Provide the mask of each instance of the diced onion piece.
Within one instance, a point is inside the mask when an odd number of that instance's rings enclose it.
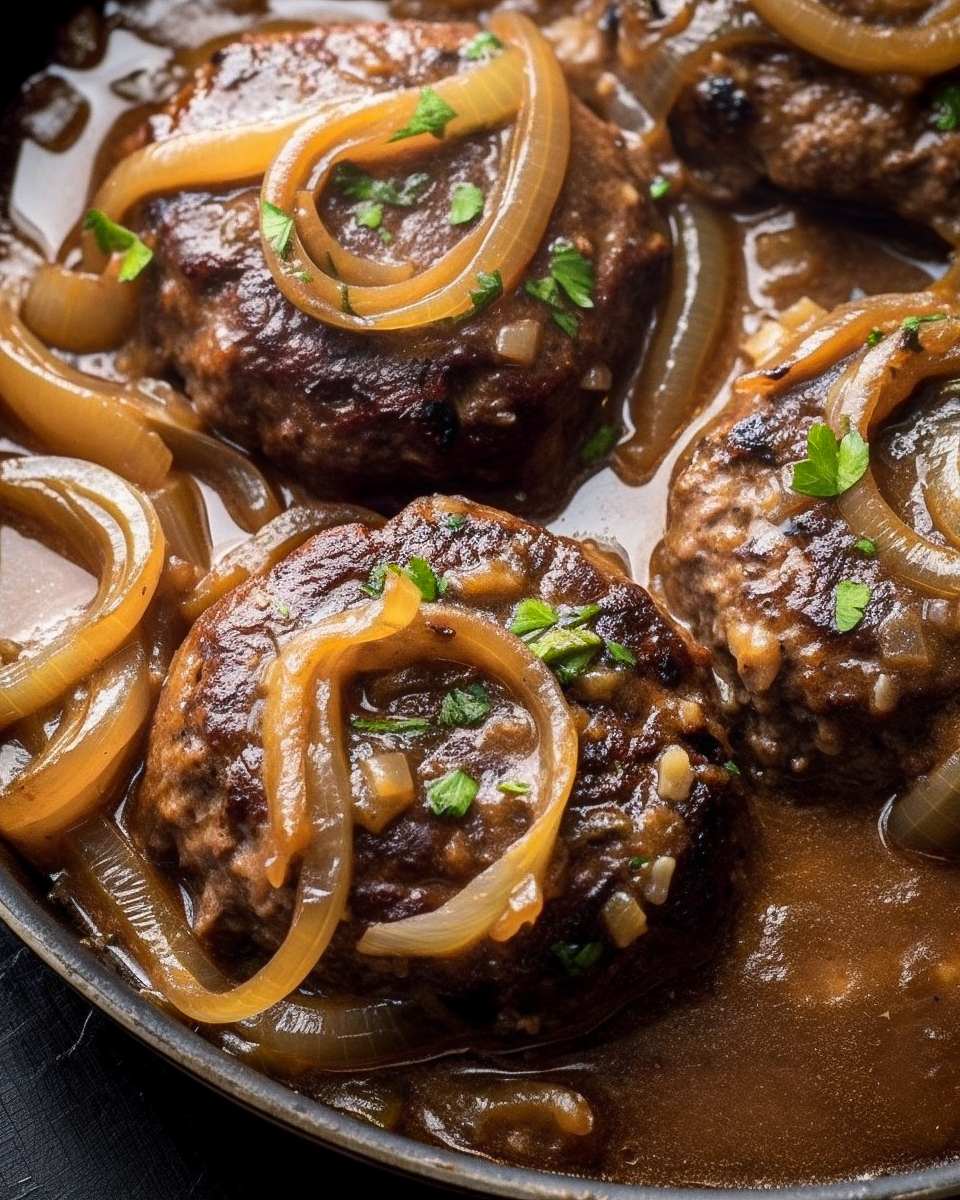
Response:
[[[72,271],[60,264],[42,263],[33,274],[21,310],[21,317],[26,326],[47,345],[78,354],[112,350],[121,345],[132,333],[136,320],[138,288],[135,282],[119,282],[114,264],[120,261],[115,256],[102,274]]]
[[[839,14],[819,0],[751,0],[755,10],[773,28],[795,45],[836,66],[863,73],[901,73],[926,77],[932,77],[960,65],[960,17],[955,11],[925,24],[901,25],[873,25],[856,17]]]
[[[134,632],[154,593],[164,561],[164,537],[150,501],[128,483],[99,466],[73,459],[40,457],[12,458],[0,463],[0,499],[21,512],[61,531],[66,527],[77,553],[84,554],[101,577],[97,593],[87,610],[36,651],[0,668],[0,729],[48,705],[104,663]]]
[[[542,329],[540,321],[530,318],[525,318],[501,327],[497,334],[496,347],[497,355],[503,360],[523,366],[529,366],[535,361],[539,348]]]
[[[117,774],[125,767],[150,712],[152,697],[144,653],[138,643],[121,650],[89,679],[76,703],[65,708],[60,724],[44,749],[0,794],[0,832],[29,853],[46,852],[65,830],[89,815],[98,805],[111,798],[110,790]]]
[[[413,328],[471,313],[478,272],[500,273],[504,294],[516,288],[544,233],[564,179],[569,152],[569,96],[562,72],[549,46],[532,22],[518,13],[502,12],[492,15],[489,28],[509,46],[490,63],[441,80],[433,88],[459,115],[448,124],[445,141],[471,130],[498,124],[520,108],[496,192],[480,222],[438,261],[404,283],[349,287],[335,277],[338,259],[333,248],[319,261],[311,259],[295,228],[289,255],[284,260],[265,239],[263,250],[277,285],[294,305],[325,323],[356,331]],[[349,108],[339,120],[306,122],[265,174],[262,199],[289,213],[308,175],[318,189],[338,160],[381,161],[406,153],[406,142],[390,146],[385,139],[413,115],[420,93],[412,89]],[[518,89],[517,68],[522,59],[522,80]]]
[[[676,867],[676,859],[672,856],[658,856],[651,865],[649,879],[644,890],[645,897],[649,902],[659,906],[666,902],[670,886]]]
[[[658,773],[657,792],[661,799],[680,802],[688,798],[694,779],[689,757],[686,751],[680,745],[670,745],[662,753],[658,762]]]
[[[601,392],[608,392],[613,382],[612,372],[609,367],[602,365],[594,365],[587,370],[580,380],[579,385],[582,390]]]
[[[960,749],[957,749],[927,775],[917,780],[891,804],[884,818],[885,833],[900,847],[930,854],[954,854],[960,850]]]
[[[401,751],[375,753],[360,762],[359,767],[367,788],[353,798],[353,812],[355,821],[374,833],[379,833],[397,816],[412,804],[415,796],[415,787],[406,755]]]
[[[607,932],[615,946],[622,949],[628,947],[647,930],[647,921],[645,912],[634,897],[625,891],[616,891],[605,902],[601,914]]]
[[[17,419],[49,452],[88,459],[110,469],[144,487],[156,487],[169,470],[173,456],[156,433],[150,431],[143,419],[123,407],[111,393],[120,389],[64,368],[24,326],[8,304],[0,301],[0,398]]]
[[[270,821],[264,852],[266,876],[275,888],[283,885],[292,857],[303,850],[319,864],[318,841],[328,844],[332,872],[336,864],[340,898],[344,903],[350,875],[350,818],[352,803],[349,766],[344,747],[341,684],[350,668],[350,655],[362,643],[382,641],[408,626],[416,615],[421,600],[419,589],[404,575],[392,572],[386,580],[382,598],[327,618],[293,636],[267,668],[262,682],[265,698],[262,722],[264,747],[263,778]]]
[[[539,770],[532,791],[536,814],[532,825],[501,857],[437,910],[389,923],[369,926],[358,945],[359,952],[372,955],[447,956],[462,952],[490,932],[507,911],[516,889],[531,875],[541,881],[553,852],[557,833],[575,776],[578,750],[578,736],[561,689],[553,673],[517,637],[484,618],[449,605],[424,605],[420,616],[409,631],[377,646],[375,652],[355,651],[354,668],[396,666],[405,662],[443,657],[470,663],[489,676],[503,680],[533,719],[539,738]],[[431,623],[453,631],[439,647]]]
[[[360,521],[377,527],[383,520],[365,509],[347,505],[318,505],[292,507],[262,527],[255,536],[243,542],[223,556],[212,569],[181,602],[181,611],[188,620],[194,620],[209,606],[248,577],[264,573],[313,535],[332,526]]]
[[[827,318],[827,310],[805,295],[782,312],[776,320],[764,321],[756,333],[744,341],[743,350],[757,366],[762,366],[779,352],[790,339],[807,332]]]

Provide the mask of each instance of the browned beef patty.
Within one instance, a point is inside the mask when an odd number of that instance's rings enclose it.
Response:
[[[454,958],[377,958],[359,953],[355,946],[367,926],[432,910],[456,893],[530,827],[532,796],[499,791],[498,782],[528,778],[536,738],[528,715],[506,686],[457,661],[456,642],[438,631],[436,657],[405,670],[364,676],[350,684],[347,702],[349,750],[356,780],[361,760],[384,749],[405,752],[417,786],[413,804],[377,834],[356,826],[354,871],[347,915],[311,979],[357,997],[423,995],[472,1024],[476,1041],[554,1038],[590,1024],[655,985],[706,960],[720,944],[738,870],[737,783],[724,766],[728,756],[715,711],[705,695],[704,658],[664,619],[643,589],[596,561],[582,546],[495,511],[449,498],[418,500],[378,531],[357,524],[323,532],[263,578],[251,579],[200,618],[178,654],[161,698],[133,823],[139,843],[192,895],[194,926],[201,940],[241,975],[278,946],[289,922],[294,884],[273,890],[263,875],[265,800],[261,780],[262,742],[260,680],[278,645],[312,622],[366,600],[363,589],[374,567],[422,557],[447,584],[440,607],[467,608],[507,627],[522,599],[536,597],[635,656],[635,666],[603,649],[566,692],[580,740],[577,777],[545,880],[543,914],[506,941],[486,939]],[[481,783],[476,799],[462,818],[435,815],[427,800],[428,783],[459,768]],[[473,724],[444,726],[440,718],[444,697],[454,689],[483,688],[491,709]],[[628,946],[617,947],[606,914],[613,895],[635,900],[646,914],[647,929]],[[378,734],[350,723],[397,717],[426,720],[428,730],[410,735]],[[663,756],[667,748],[681,778],[668,782]]]
[[[593,261],[596,273],[595,308],[575,311],[579,327],[575,338],[559,327],[546,304],[521,289],[456,326],[388,335],[359,335],[323,325],[292,306],[279,292],[264,262],[258,234],[258,191],[249,187],[216,194],[198,191],[159,198],[146,205],[142,223],[158,259],[147,285],[142,332],[158,370],[181,375],[196,406],[223,434],[267,456],[326,498],[405,496],[439,488],[496,496],[524,510],[545,512],[559,506],[581,467],[577,453],[599,422],[608,384],[640,348],[664,272],[669,242],[643,182],[634,177],[616,130],[572,101],[572,161],[549,227],[528,271],[530,280],[548,276],[551,245],[566,238]],[[189,88],[142,132],[140,140],[281,115],[319,100],[429,84],[464,67],[459,51],[477,31],[472,25],[399,23],[326,27],[295,35],[249,37],[218,52]],[[367,255],[428,266],[464,233],[448,220],[453,185],[473,182],[489,195],[501,166],[504,133],[494,130],[379,172],[382,178],[426,174],[430,180],[410,208],[387,204],[379,231],[357,223],[357,202],[332,186],[323,202],[325,214],[345,245]],[[502,329],[519,321],[535,322],[539,348],[530,367],[511,365],[497,348]]]
[[[881,209],[944,231],[956,230],[960,203],[960,131],[939,129],[936,96],[952,80],[860,75],[840,69],[782,43],[737,48],[712,55],[680,97],[669,122],[678,150],[700,183],[714,199],[729,200],[748,192],[761,178],[797,194]],[[843,5],[852,17],[858,14],[856,4]],[[729,5],[729,0],[715,0],[716,6]]]
[[[881,557],[864,552],[833,499],[818,499],[793,492],[791,465],[806,458],[808,430],[823,419],[827,391],[849,359],[823,375],[771,399],[752,394],[734,402],[685,456],[671,485],[667,530],[655,556],[655,577],[671,608],[712,653],[715,677],[743,764],[778,786],[791,785],[797,798],[889,796],[906,781],[926,772],[954,747],[960,659],[957,605],[921,594],[886,571]],[[929,439],[939,417],[952,415],[935,397],[904,412],[870,444],[871,463],[884,490],[902,493],[899,511],[922,533],[937,540],[921,500],[913,457],[918,439]],[[836,620],[837,587],[843,580],[867,585],[871,594],[860,625],[841,633]]]

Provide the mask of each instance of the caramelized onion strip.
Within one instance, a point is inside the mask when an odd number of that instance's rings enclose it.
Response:
[[[643,362],[639,378],[632,386],[629,409],[635,432],[616,449],[613,459],[614,470],[628,483],[635,486],[647,481],[662,461],[680,430],[687,425],[702,403],[702,378],[727,318],[727,306],[733,262],[730,230],[725,218],[696,200],[682,203],[671,218],[674,252],[671,284],[668,299]]]
[[[346,297],[343,283],[332,276],[328,262],[312,262],[295,232],[289,261],[283,260],[266,240],[264,254],[279,287],[293,304],[325,323],[352,330],[412,328],[463,315],[473,310],[471,291],[477,287],[477,273],[500,273],[504,293],[515,288],[545,231],[566,172],[570,136],[569,97],[562,72],[550,48],[532,22],[516,13],[497,13],[490,21],[491,30],[522,52],[524,68],[519,111],[495,202],[481,224],[437,263],[406,282],[375,287],[351,287]],[[325,128],[320,123],[293,139],[264,178],[263,198],[288,211],[297,192],[302,190],[304,166],[330,141],[329,167],[339,155],[362,159],[368,142],[351,142],[346,128]],[[482,73],[480,68],[437,84],[437,92],[446,84],[474,88]],[[386,146],[371,144],[369,154],[384,159]],[[512,61],[511,50],[489,65]]]
[[[66,456],[89,459],[146,488],[157,486],[168,471],[173,457],[161,439],[148,428],[144,420],[115,401],[108,386],[101,386],[100,381],[65,368],[25,327],[8,304],[0,302],[0,398],[16,418],[48,451]]]
[[[110,798],[110,785],[125,765],[151,710],[151,692],[145,656],[140,645],[135,643],[121,650],[88,680],[75,702],[65,707],[59,726],[42,752],[0,793],[0,832],[29,852],[45,851],[65,830],[89,815],[103,801]]]
[[[517,637],[475,614],[449,606],[424,606],[418,621],[406,632],[366,653],[360,650],[354,654],[354,670],[373,664],[380,668],[419,658],[453,657],[472,664],[507,684],[533,719],[539,736],[539,774],[535,785],[536,815],[531,827],[495,862],[437,910],[401,920],[369,926],[358,944],[359,952],[372,955],[447,956],[461,953],[493,930],[507,911],[514,891],[527,883],[529,875],[541,880],[552,855],[560,823],[575,777],[579,738],[556,677]],[[430,623],[453,631],[453,638],[445,638],[442,651],[438,651],[436,634],[429,629]]]
[[[930,22],[899,25],[875,25],[836,12],[818,0],[751,0],[755,10],[770,26],[793,44],[834,65],[862,73],[901,73],[930,78],[960,65],[960,16],[954,11]]]
[[[951,546],[960,551],[960,429],[954,421],[951,428],[938,436],[926,457],[925,476],[923,483],[924,500],[935,526]]]
[[[848,422],[867,440],[880,423],[927,378],[960,373],[960,318],[950,317],[919,327],[919,349],[902,334],[888,337],[853,361],[830,389],[825,416],[838,435]],[[882,564],[899,578],[921,590],[936,595],[956,595],[960,588],[960,550],[934,543],[913,530],[894,513],[880,491],[871,468],[860,481],[836,499],[840,510],[855,534],[875,541]]]
[[[102,274],[74,271],[56,263],[42,263],[32,276],[20,315],[27,328],[49,346],[79,354],[112,350],[122,344],[132,332],[135,324],[139,289],[135,281],[121,282],[117,279],[120,256],[113,256]]]
[[[123,480],[95,464],[69,459],[38,457],[9,459],[0,463],[0,501],[58,530],[65,519],[78,537],[72,538],[79,551],[86,551],[101,579],[93,602],[76,620],[70,621],[47,643],[0,668],[0,729],[45,707],[98,668],[133,634],[155,591],[164,560],[164,538],[156,515],[147,498]]]
[[[884,830],[891,840],[903,848],[935,855],[951,854],[960,851],[960,748],[951,754],[932,771],[914,782],[903,794],[895,799],[885,814],[883,824]]]

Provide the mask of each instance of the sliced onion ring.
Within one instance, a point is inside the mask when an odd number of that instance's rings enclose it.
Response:
[[[78,354],[112,350],[121,345],[132,332],[135,324],[139,289],[135,281],[120,282],[117,275],[120,256],[113,256],[102,274],[73,271],[58,263],[42,263],[32,277],[21,310],[21,317],[28,328],[46,344]]]
[[[575,777],[578,752],[578,736],[561,689],[553,673],[518,638],[480,616],[449,605],[424,605],[417,621],[407,631],[367,652],[361,648],[353,652],[351,667],[355,670],[391,667],[419,659],[445,657],[468,662],[510,686],[534,720],[539,736],[539,773],[535,788],[537,814],[530,828],[494,863],[438,909],[399,921],[369,926],[358,944],[359,952],[372,955],[451,956],[466,950],[493,929],[509,909],[512,894],[532,876],[540,882],[552,855],[559,827]],[[453,630],[454,638],[445,637],[441,651],[430,624]]]
[[[65,529],[73,545],[101,577],[97,593],[87,610],[36,651],[0,668],[0,729],[47,706],[102,665],[133,634],[154,593],[164,561],[164,539],[157,516],[147,498],[121,478],[94,464],[70,459],[41,457],[13,458],[0,462],[0,500],[62,533]]]
[[[110,796],[111,787],[117,775],[122,773],[152,708],[152,695],[145,656],[140,645],[135,643],[119,651],[107,664],[91,676],[75,703],[66,706],[60,724],[44,750],[0,793],[0,832],[35,857],[38,852],[45,854],[65,830],[82,820]]]
[[[934,855],[954,854],[960,850],[960,749],[957,749],[927,775],[917,780],[888,807],[882,819],[882,826],[887,836],[895,843],[903,848]]]

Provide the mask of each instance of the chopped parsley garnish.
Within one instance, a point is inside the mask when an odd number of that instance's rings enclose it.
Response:
[[[379,718],[365,718],[353,717],[350,721],[351,726],[358,731],[376,734],[394,735],[417,735],[425,733],[430,727],[430,723],[427,719],[417,718],[385,717]]]
[[[456,112],[433,88],[425,87],[420,93],[415,110],[408,124],[396,132],[387,140],[391,143],[424,134],[429,134],[438,140],[443,138],[447,124],[457,116]]]
[[[924,315],[916,315],[905,318],[901,323],[901,328],[906,346],[910,349],[919,351],[921,347],[919,339],[919,328],[924,324],[939,322],[946,319],[947,313],[935,313]]]
[[[574,608],[571,612],[564,617],[562,623],[565,627],[572,628],[586,624],[599,614],[601,610],[599,605],[595,604],[589,604]]]
[[[870,331],[865,340],[866,345],[870,347],[878,345],[884,338],[884,332],[875,326]]]
[[[481,724],[491,711],[491,704],[485,689],[479,684],[472,684],[467,689],[454,688],[444,696],[438,720],[441,726],[450,727],[455,726],[467,728],[473,728]]]
[[[261,225],[264,238],[271,247],[281,259],[285,258],[289,251],[294,225],[293,219],[280,208],[268,201],[261,201]]]
[[[430,176],[424,173],[411,174],[400,184],[392,180],[380,180],[362,170],[353,163],[348,161],[337,165],[333,174],[333,186],[349,199],[399,207],[412,207],[420,195],[430,183]]]
[[[464,314],[460,319],[473,315],[500,297],[503,291],[502,279],[499,269],[491,273],[478,272],[476,278],[479,285],[478,290],[469,292],[473,309],[471,313]]]
[[[869,461],[869,447],[856,430],[848,430],[839,441],[829,426],[815,422],[808,434],[808,458],[793,466],[792,489],[801,494],[818,497],[835,497],[845,492],[861,479],[867,469]]]
[[[631,870],[638,870],[645,866],[650,862],[649,858],[635,856],[630,859],[628,864]]]
[[[593,942],[582,945],[558,942],[551,947],[553,953],[558,959],[568,974],[575,978],[583,976],[593,968],[602,956],[603,948],[602,943]]]
[[[603,644],[602,638],[590,629],[554,627],[529,644],[530,650],[553,670],[559,682],[564,685],[574,682],[588,667]]]
[[[651,197],[655,200],[661,199],[667,195],[671,188],[671,181],[662,176],[657,176],[651,183],[649,189]]]
[[[472,61],[479,61],[499,53],[504,47],[504,43],[492,32],[484,30],[479,33],[469,42],[460,49],[460,57]]]
[[[877,544],[871,539],[864,537],[856,540],[855,544],[855,548],[867,556],[874,556],[877,552]]]
[[[484,194],[481,189],[472,183],[457,183],[452,191],[448,220],[451,225],[459,225],[466,224],[472,221],[483,213],[485,201]]]
[[[936,128],[941,131],[947,132],[956,130],[960,124],[960,88],[954,85],[947,85],[939,90],[933,101]]]
[[[519,795],[525,795],[530,793],[531,787],[528,783],[517,780],[504,780],[497,785],[497,790],[506,794]]]
[[[573,303],[582,308],[592,308],[595,283],[593,263],[567,241],[559,241],[554,244],[551,253],[550,273]]]
[[[395,563],[379,564],[371,569],[367,582],[360,589],[367,595],[375,599],[382,595],[387,574],[391,572],[404,575],[416,585],[424,601],[432,602],[443,596],[447,589],[447,580],[436,576],[429,564],[423,558],[413,557],[404,568]]]
[[[835,619],[837,627],[841,632],[851,631],[860,623],[871,597],[871,589],[867,585],[842,579],[837,585],[835,607]]]
[[[365,201],[357,206],[354,215],[354,219],[359,226],[378,232],[382,240],[387,242],[392,240],[392,235],[382,228],[383,216],[383,205],[372,201]]]
[[[527,293],[547,305],[551,310],[551,317],[560,328],[571,338],[575,338],[578,331],[578,321],[575,315],[564,310],[564,299],[557,281],[551,276],[547,276],[539,280],[528,280],[525,284],[525,289]]]
[[[537,598],[529,598],[519,602],[512,621],[509,627],[509,631],[521,637],[527,634],[542,631],[556,625],[559,620],[559,613],[553,606]]]
[[[342,312],[347,315],[354,316],[358,315],[353,308],[350,302],[348,288],[345,283],[341,283],[340,287],[341,305]]]
[[[598,461],[606,456],[618,441],[620,431],[613,425],[600,425],[590,436],[584,444],[580,452],[580,460],[588,465]]]
[[[632,667],[637,666],[637,660],[634,654],[621,644],[605,638],[603,642],[605,649],[610,658],[616,663]]]
[[[104,212],[93,208],[86,213],[82,228],[92,231],[102,254],[111,254],[118,253],[123,255],[118,276],[119,282],[131,282],[137,278],[153,258],[153,251],[133,232],[111,220]]]
[[[449,530],[453,532],[458,532],[464,527],[466,520],[465,514],[460,513],[457,513],[449,515],[444,522],[444,526]]]
[[[437,815],[459,817],[463,817],[469,809],[479,790],[479,784],[471,776],[461,769],[455,769],[428,786],[427,793],[429,807]]]
[[[285,619],[289,618],[290,614],[290,608],[286,603],[279,601],[274,601],[273,607],[279,616]]]
[[[314,276],[310,273],[306,271],[297,271],[291,276],[301,282],[308,284],[313,282]]]
[[[576,316],[570,313],[562,311],[553,311],[551,314],[553,321],[572,339],[576,337],[578,332],[579,326]]]
[[[723,769],[733,776],[740,776],[741,772],[738,766],[731,760],[729,760],[723,764]]]

